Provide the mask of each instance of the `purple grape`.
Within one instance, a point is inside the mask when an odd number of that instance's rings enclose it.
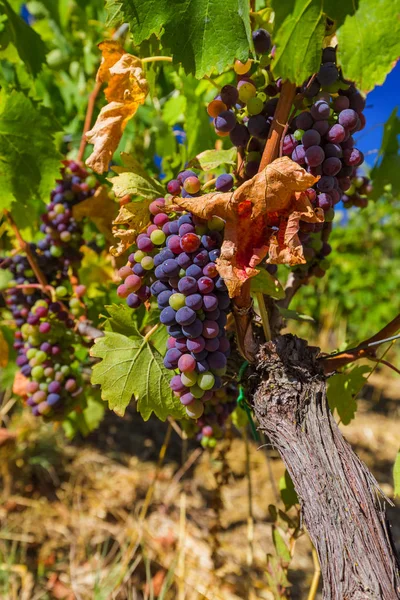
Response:
[[[234,86],[229,84],[224,86],[223,86],[220,92],[221,100],[228,106],[233,106],[237,103],[239,96],[237,88]]]
[[[321,141],[321,137],[319,133],[314,129],[309,129],[303,134],[301,142],[305,149],[315,145],[319,145]]]
[[[325,175],[320,178],[316,185],[318,189],[322,192],[330,192],[334,187],[334,177]]]
[[[208,312],[217,309],[218,305],[218,301],[217,297],[213,294],[207,294],[203,296],[204,311]]]
[[[198,288],[196,279],[195,278],[186,276],[181,279],[180,280],[178,286],[179,292],[180,292],[187,296],[194,294],[197,292]]]
[[[346,134],[346,132],[343,126],[339,124],[334,124],[330,129],[326,135],[326,139],[330,142],[337,144],[341,143],[345,138]]]
[[[326,120],[330,115],[330,108],[328,103],[324,100],[317,100],[311,107],[310,111],[311,115],[315,121]]]
[[[160,316],[160,322],[166,325],[172,325],[176,323],[175,314],[176,316],[176,311],[171,308],[173,307],[168,306],[161,311]]]
[[[356,148],[351,148],[353,149],[348,149],[344,150],[343,155],[343,160],[345,164],[345,165],[353,167],[360,165],[364,160],[364,157],[361,151],[360,151]]]
[[[321,137],[326,135],[330,127],[329,122],[324,120],[320,120],[322,121],[316,121],[313,126],[312,129],[317,131],[320,135]]]
[[[223,174],[219,176],[218,177],[216,181],[215,186],[215,187],[217,191],[226,192],[230,191],[233,186],[234,180],[231,174]]]
[[[263,115],[256,115],[250,117],[248,123],[248,128],[250,135],[262,139],[267,139],[270,127],[267,121]]]
[[[298,145],[294,150],[291,156],[291,159],[295,162],[301,165],[305,163],[305,149],[303,145]]]
[[[341,158],[343,154],[342,147],[338,144],[329,143],[324,146],[324,150],[326,158],[334,157],[337,158]]]
[[[161,266],[163,271],[165,275],[169,277],[173,277],[178,275],[180,270],[180,267],[176,259],[168,259],[163,262]]]
[[[311,167],[316,167],[320,165],[323,161],[325,157],[324,150],[319,146],[315,145],[308,148],[305,153],[305,162]]]
[[[336,49],[333,47],[327,47],[323,49],[322,54],[322,58],[321,62],[324,64],[325,63],[335,63],[336,61]]]
[[[254,31],[252,35],[254,46],[256,53],[261,54],[266,54],[270,51],[271,47],[271,37],[268,31],[261,28]],[[222,98],[222,93],[221,96]]]
[[[294,137],[292,134],[289,134],[284,137],[282,150],[284,155],[289,156],[291,156],[294,150],[299,143]]]
[[[296,129],[306,130],[310,129],[313,125],[314,121],[310,113],[308,112],[303,112],[296,116],[295,121]]]
[[[250,139],[250,134],[246,126],[241,124],[237,124],[234,128],[229,135],[230,139],[234,146],[239,147],[246,147]]]
[[[195,264],[193,264],[188,267],[186,271],[186,275],[193,278],[197,280],[198,279],[203,275],[203,271],[201,267]]]
[[[215,321],[205,320],[203,324],[202,325],[202,333],[203,337],[207,339],[211,339],[217,337],[219,332],[219,326],[217,322]]]
[[[202,352],[205,348],[206,343],[203,337],[199,335],[199,337],[187,340],[186,345],[188,351],[195,354]]]
[[[170,363],[175,368],[178,364],[179,359],[181,358],[182,354],[180,351],[175,348],[170,348],[172,349],[167,350],[165,357],[166,361]]]
[[[165,308],[170,305],[169,304],[169,299],[172,295],[173,293],[172,291],[168,289],[159,293],[157,300],[159,308]]]
[[[318,195],[317,200],[318,207],[325,211],[325,212],[329,210],[332,206],[331,200],[328,194],[324,193],[322,193]]]
[[[342,167],[342,164],[340,159],[336,157],[329,157],[323,162],[322,166],[323,172],[327,175],[329,175],[334,176],[338,174]]]
[[[324,62],[321,67],[317,75],[318,80],[323,88],[330,86],[338,80],[339,74],[338,70],[334,62]]]
[[[187,389],[183,384],[179,375],[176,375],[171,379],[170,384],[170,388],[175,392],[183,392],[187,390]]]
[[[196,317],[196,312],[190,308],[186,306],[181,308],[177,311],[175,318],[177,323],[183,326],[185,326],[189,325],[195,321]]]
[[[185,337],[193,339],[198,337],[202,335],[203,327],[203,323],[200,319],[196,319],[194,322],[189,325],[182,326],[182,332]]]
[[[188,295],[185,302],[188,307],[194,310],[200,310],[203,306],[203,296],[197,293],[196,294]]]
[[[227,133],[231,132],[235,127],[237,122],[236,121],[236,117],[234,112],[227,110],[222,112],[214,119],[215,127],[217,130],[222,132]]]

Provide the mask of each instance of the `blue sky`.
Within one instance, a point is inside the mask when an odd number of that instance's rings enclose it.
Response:
[[[384,125],[391,113],[394,107],[400,105],[400,61],[386,79],[382,86],[378,86],[371,92],[367,95],[366,106],[364,113],[366,118],[366,125],[363,131],[359,132],[355,137],[356,141],[356,146],[364,153],[366,161],[372,167],[376,159],[376,152],[380,147]]]

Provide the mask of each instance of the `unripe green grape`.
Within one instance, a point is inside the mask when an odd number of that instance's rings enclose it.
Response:
[[[40,338],[38,334],[36,333],[37,334],[30,335],[27,340],[30,346],[38,346],[40,343]]]
[[[206,373],[201,373],[198,377],[198,382],[197,382],[200,388],[206,391],[207,390],[211,390],[214,385],[215,381],[214,375],[210,372],[204,372]]]
[[[259,97],[256,96],[251,98],[247,101],[247,109],[249,114],[252,115],[257,115],[261,113],[262,112],[264,103],[263,102]]]
[[[151,233],[150,238],[153,244],[157,245],[161,245],[164,244],[166,237],[165,233],[162,230],[158,229],[156,230],[155,230]]]
[[[356,187],[353,182],[349,188],[350,189],[346,190],[346,195],[348,196],[352,196],[356,191]]]
[[[190,391],[194,397],[198,399],[202,398],[205,393],[205,390],[203,390],[197,385],[195,385],[191,387]]]
[[[225,221],[221,218],[217,216],[213,216],[208,222],[208,226],[209,230],[214,231],[221,231],[224,229],[225,225]]]
[[[145,256],[140,263],[144,270],[149,270],[153,269],[154,265],[154,261],[152,257],[150,256]]]
[[[80,300],[77,298],[71,298],[69,302],[69,306],[72,308],[80,308],[81,304],[80,305]]]
[[[209,438],[208,446],[211,448],[214,448],[215,447],[217,443],[217,439],[215,438]]]
[[[64,286],[57,286],[55,290],[56,295],[58,298],[62,298],[66,296],[68,293],[68,291],[66,287]]]
[[[238,89],[239,95],[239,100],[242,102],[246,103],[252,98],[256,95],[256,89],[254,85],[250,83],[245,83]]]
[[[67,231],[64,231],[60,233],[60,239],[64,242],[68,242],[70,241],[72,237],[71,233]]]
[[[191,372],[186,372],[181,374],[181,380],[183,384],[187,387],[191,387],[195,385],[197,381],[198,375],[193,371]]]
[[[65,210],[63,204],[56,204],[53,209],[54,211],[57,215],[62,214],[64,214]]]
[[[195,399],[190,405],[186,407],[186,412],[189,417],[195,419],[197,419],[203,414],[204,410],[204,405],[202,401],[198,399]]]
[[[87,185],[91,188],[94,188],[96,185],[97,184],[97,180],[95,176],[93,175],[89,175],[86,179],[85,181]]]
[[[298,129],[293,134],[296,141],[301,141],[302,137],[304,134],[304,130]]]
[[[181,268],[178,275],[181,279],[182,278],[186,276],[186,272],[185,269]]]
[[[134,254],[134,259],[136,263],[140,263],[142,259],[146,257],[147,256],[146,253],[140,250],[137,250]]]
[[[48,389],[48,383],[43,382],[39,384],[39,389],[46,392]]]
[[[34,273],[32,269],[29,269],[25,271],[25,276],[28,277],[33,277]]]
[[[213,374],[221,377],[225,375],[227,370],[227,368],[226,366],[218,369],[212,369],[212,372]]]
[[[64,375],[68,375],[70,372],[70,367],[67,365],[63,365],[60,370]]]
[[[333,208],[330,208],[329,210],[324,213],[325,221],[325,222],[329,222],[333,221],[335,214],[335,212]]]
[[[47,308],[48,304],[45,300],[39,300],[35,302],[34,308],[40,307],[44,307]]]
[[[267,99],[267,95],[263,92],[258,92],[257,95],[257,97],[261,99],[264,103]]]
[[[46,361],[48,357],[47,358],[47,354],[43,351],[39,350],[36,354],[35,359],[36,360],[38,365],[39,365]]]
[[[42,378],[44,374],[44,370],[42,366],[33,366],[31,374],[32,378],[37,380]]]
[[[200,224],[195,226],[195,233],[200,236],[206,234],[207,230],[207,226],[202,224]]]
[[[169,305],[176,311],[185,306],[185,302],[186,298],[184,294],[180,293],[175,293],[170,296],[169,301]]]
[[[59,246],[51,246],[50,248],[50,252],[52,256],[57,258],[62,256],[63,251],[61,247]]]
[[[204,448],[208,447],[210,438],[206,437],[203,437],[200,442],[203,448],[204,446]]]
[[[70,311],[73,316],[80,316],[78,315],[82,314],[83,309],[80,307],[76,308],[72,308]]]
[[[31,348],[27,351],[26,356],[28,359],[29,360],[35,357],[37,350],[35,348]]]

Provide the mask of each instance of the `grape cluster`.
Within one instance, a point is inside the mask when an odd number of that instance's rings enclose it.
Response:
[[[58,264],[61,269],[61,277],[65,279],[68,275],[68,269],[80,263],[82,256],[80,250],[83,242],[81,225],[74,218],[72,212],[73,206],[90,197],[94,194],[99,184],[95,176],[89,173],[77,163],[73,161],[64,161],[64,166],[61,172],[62,177],[57,182],[57,187],[51,191],[50,202],[46,207],[46,211],[42,216],[41,232],[45,234],[44,238],[38,242],[37,246],[45,258],[49,260],[53,258],[59,259]]]
[[[52,302],[48,299],[37,300],[30,311],[24,324],[15,333],[15,341],[14,346],[18,351],[16,362],[20,368],[23,375],[29,379],[26,388],[28,394],[27,405],[32,407],[33,416],[55,416],[68,412],[81,392],[80,379],[78,368],[71,359],[74,353],[73,343],[77,340],[72,330],[74,326],[74,321],[63,308],[60,302]]]
[[[81,298],[86,292],[85,286],[76,285],[72,291],[68,272],[77,268],[81,259],[80,247],[83,243],[82,228],[73,218],[72,206],[93,195],[98,184],[96,178],[73,161],[64,161],[60,179],[51,194],[51,199],[42,218],[41,232],[46,236],[36,243],[29,244],[30,253],[49,284],[54,289],[52,302],[48,296],[48,291],[40,288],[27,257],[20,253],[1,262],[1,267],[8,270],[13,276],[5,293],[7,306],[11,311],[16,326],[14,347],[18,352],[17,363],[23,375],[29,379],[28,386],[29,397],[27,402],[31,407],[34,415],[56,416],[67,410],[76,395],[80,392],[78,373],[72,374],[73,350],[72,344],[76,337],[73,331],[75,320],[85,311]],[[68,302],[68,309],[63,303]]]
[[[216,216],[207,222],[187,213],[166,215],[165,198],[160,198],[151,203],[152,224],[137,237],[135,251],[130,254],[128,264],[119,270],[119,275],[125,280],[118,288],[118,295],[125,299],[130,308],[137,308],[152,296],[156,297],[160,313],[160,320],[167,328],[169,336],[164,362],[165,367],[173,371],[178,370],[179,374],[174,375],[171,380],[171,389],[186,408],[187,415],[196,420],[203,414],[205,402],[215,398],[216,391],[222,388],[230,346],[225,330],[230,301],[225,284],[218,273],[216,265],[223,239],[224,221]],[[167,188],[170,193],[186,197],[200,194],[201,183],[196,173],[186,169],[168,183]],[[229,184],[233,186],[233,179],[230,175]]]
[[[204,411],[200,418],[195,421],[193,420],[180,422],[188,437],[198,440],[204,448],[214,448],[218,440],[224,436],[228,420],[237,405],[238,388],[236,383],[232,381],[226,384],[221,388],[216,390],[209,402],[204,403]]]
[[[351,185],[346,191],[346,192],[342,197],[343,204],[345,208],[349,208],[353,206],[360,208],[365,208],[368,203],[368,196],[372,191],[372,184],[370,179],[366,176],[361,173],[356,172],[355,176],[352,180]]]

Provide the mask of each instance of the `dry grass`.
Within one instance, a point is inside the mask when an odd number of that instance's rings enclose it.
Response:
[[[163,464],[157,468],[158,455],[168,427],[155,421],[144,424],[131,412],[122,420],[109,413],[99,431],[86,439],[67,444],[61,431],[25,415],[5,416],[7,430],[16,434],[0,447],[2,490],[0,513],[0,599],[7,600],[65,599],[70,600],[201,600],[249,600],[274,598],[265,586],[266,553],[273,551],[267,505],[277,504],[276,485],[283,472],[283,465],[271,449],[258,450],[251,442],[248,448],[252,482],[252,517],[249,521],[248,472],[246,468],[246,444],[238,435],[212,455],[182,441],[173,429]],[[395,389],[392,399],[385,398],[377,386],[370,399],[361,401],[358,418],[346,431],[347,438],[357,446],[362,457],[373,470],[386,493],[392,494],[390,468],[398,448],[399,414],[395,409]],[[292,598],[306,598],[313,572],[310,543],[304,535],[298,542],[290,576],[294,584]],[[372,407],[379,407],[380,413],[370,413]],[[400,532],[395,528],[396,538],[400,540]],[[382,384],[377,375],[375,383]]]

